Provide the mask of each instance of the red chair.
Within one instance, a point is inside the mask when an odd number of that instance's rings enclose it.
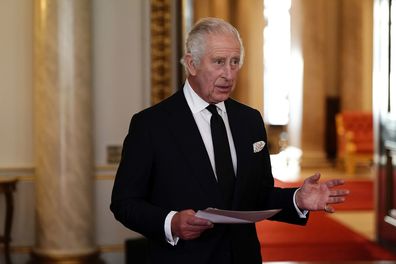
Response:
[[[343,166],[348,174],[352,175],[355,174],[357,163],[372,163],[374,150],[373,141],[373,118],[371,112],[343,112],[336,115],[337,143],[337,157],[339,161]]]

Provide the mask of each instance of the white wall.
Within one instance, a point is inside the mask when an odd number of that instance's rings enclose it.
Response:
[[[33,113],[32,104],[33,100],[32,71],[32,1],[16,0],[0,0],[0,105],[0,168],[8,167],[31,167],[33,164]]]
[[[96,164],[101,165],[106,164],[106,145],[120,145],[126,134],[132,114],[148,106],[150,87],[148,82],[149,62],[149,11],[147,1],[123,0],[112,1],[104,0],[95,0],[93,10],[94,14],[93,47],[94,66],[93,70],[94,82],[94,103],[95,107],[94,114],[95,144]]]
[[[103,177],[103,167],[106,163],[106,145],[121,145],[126,134],[132,114],[148,106],[150,89],[149,64],[150,60],[149,39],[150,32],[149,23],[150,2],[145,0],[93,0],[92,12],[93,16],[92,46],[93,64],[92,68],[93,80],[93,110],[95,161],[98,168],[95,187],[96,195],[95,207],[96,237],[98,245],[110,254],[104,257],[107,263],[118,263],[122,256],[116,255],[126,239],[136,235],[128,230],[115,221],[109,209],[110,198],[115,167],[109,167]],[[34,147],[33,70],[32,66],[33,36],[33,0],[0,0],[0,172],[0,177],[7,175],[24,176],[18,184],[15,196],[15,205],[14,224],[12,232],[14,252],[23,251],[23,247],[30,247],[34,245],[35,236],[34,225]],[[4,197],[0,196],[0,229],[3,225]]]

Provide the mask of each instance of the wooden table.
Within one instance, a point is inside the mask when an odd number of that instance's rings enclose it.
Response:
[[[0,243],[4,243],[5,263],[7,264],[11,263],[10,249],[11,235],[12,223],[14,208],[13,193],[16,189],[17,178],[13,177],[13,178],[8,177],[0,176],[0,194],[4,194],[5,198],[6,212],[5,217],[4,234],[0,236]]]

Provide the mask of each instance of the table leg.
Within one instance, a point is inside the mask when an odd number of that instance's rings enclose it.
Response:
[[[5,231],[4,229],[4,248],[5,258],[6,264],[11,264],[11,258],[10,247],[11,237],[12,221],[14,209],[14,205],[13,196],[11,192],[6,192],[5,194],[6,208]]]

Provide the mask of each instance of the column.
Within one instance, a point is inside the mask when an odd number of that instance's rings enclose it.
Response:
[[[341,108],[344,111],[372,111],[372,74],[373,26],[373,0],[350,0],[348,1],[342,1],[340,7],[340,20],[342,27],[340,30],[340,38],[341,40],[339,53],[340,55],[340,91],[342,99]]]
[[[264,88],[263,79],[264,66],[263,57],[263,41],[264,19],[263,11],[264,9],[264,2],[261,0],[253,0],[247,1],[243,0],[234,1],[235,10],[232,11],[230,19],[234,26],[238,29],[242,39],[245,50],[245,54],[244,63],[239,73],[237,84],[232,96],[241,102],[245,103],[258,110],[259,110],[263,116],[263,86]]]
[[[36,194],[36,242],[32,254],[32,263],[98,263],[98,250],[94,242],[94,217],[93,188],[94,184],[91,87],[91,0],[34,0],[34,79],[35,148],[36,166],[35,180]]]
[[[324,140],[325,114],[325,103],[327,83],[327,50],[333,48],[328,45],[328,39],[326,27],[328,0],[300,0],[298,2],[302,11],[302,30],[301,34],[303,62],[303,80],[302,111],[301,147],[303,151],[302,162],[302,167],[319,166],[327,166]]]

